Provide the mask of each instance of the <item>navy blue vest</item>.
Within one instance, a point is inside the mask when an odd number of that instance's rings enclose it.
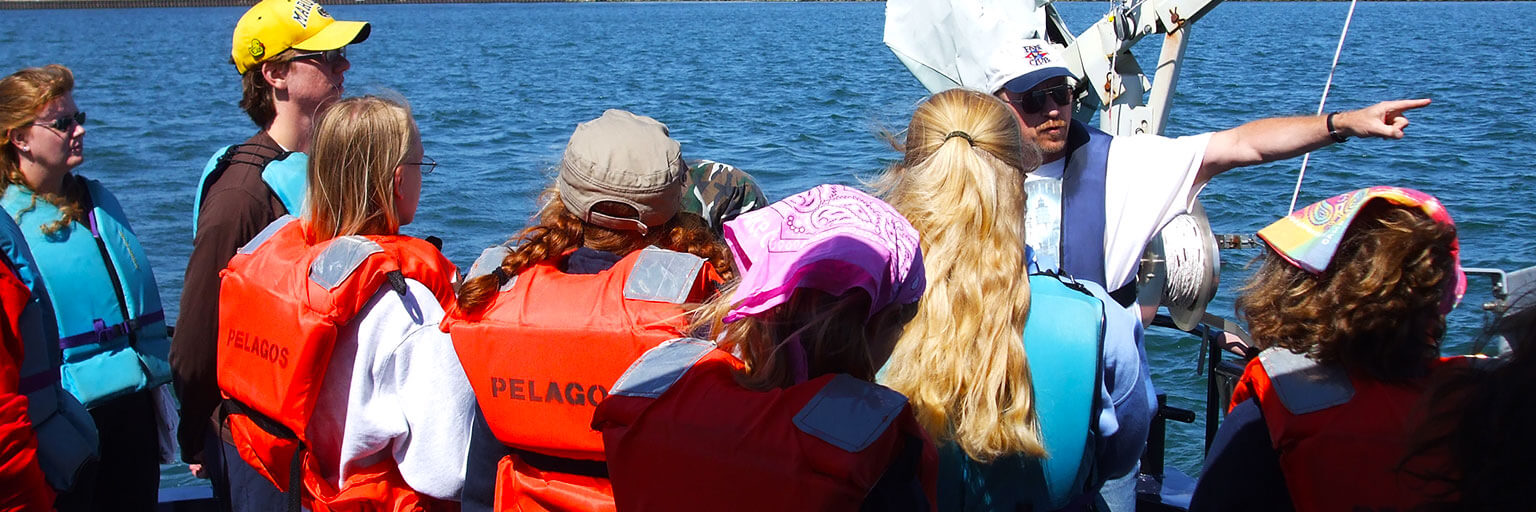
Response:
[[[1106,222],[1105,213],[1105,189],[1107,156],[1112,135],[1086,125],[1074,119],[1070,123],[1062,181],[1061,244],[1061,272],[1079,279],[1090,281],[1108,288],[1105,272],[1104,235]]]

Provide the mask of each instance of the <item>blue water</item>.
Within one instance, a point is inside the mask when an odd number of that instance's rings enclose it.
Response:
[[[857,183],[887,165],[897,156],[875,134],[880,127],[900,128],[925,92],[881,43],[884,5],[879,3],[666,3],[662,4],[330,5],[337,18],[372,21],[373,38],[349,50],[348,94],[395,91],[412,101],[428,153],[443,164],[425,180],[423,203],[409,234],[442,236],[448,257],[466,267],[481,248],[501,241],[525,223],[574,125],[612,107],[628,109],[666,121],[688,157],[727,161],[753,172],[774,199],[824,182]],[[1514,21],[1536,18],[1534,3],[1360,3],[1329,99],[1330,109],[1349,109],[1392,97],[1432,97],[1434,105],[1412,113],[1408,140],[1351,142],[1314,153],[1302,192],[1302,204],[1361,186],[1387,184],[1415,187],[1441,197],[1459,222],[1465,265],[1512,269],[1536,263],[1530,163],[1536,104],[1522,80],[1536,74],[1526,53],[1536,29]],[[175,317],[192,236],[188,215],[199,170],[217,147],[243,140],[256,130],[237,106],[240,80],[228,60],[230,36],[241,7],[125,10],[7,11],[0,19],[0,70],[60,62],[77,72],[76,102],[91,115],[82,174],[101,179],[119,195],[150,255],[171,318]],[[1348,3],[1227,3],[1196,24],[1167,133],[1182,135],[1227,128],[1258,117],[1315,111]],[[1300,159],[1234,171],[1215,180],[1201,196],[1217,232],[1250,233],[1286,212]],[[1205,384],[1194,372],[1195,340],[1164,334],[1148,341],[1156,381],[1174,405],[1201,409]],[[1448,352],[1462,351],[1483,320],[1477,306],[1488,299],[1486,282],[1474,281],[1472,294],[1452,316]],[[1172,425],[1169,464],[1187,471],[1199,471],[1201,426]],[[1211,310],[1230,315],[1232,293],[1254,251],[1225,252],[1225,288]],[[1080,31],[1108,10],[1105,2],[1059,4],[1073,31]],[[1152,36],[1136,49],[1150,69],[1159,42]]]

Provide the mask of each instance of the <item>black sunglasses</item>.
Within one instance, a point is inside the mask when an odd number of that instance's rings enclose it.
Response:
[[[291,60],[293,61],[304,60],[319,60],[325,63],[333,65],[346,58],[345,47],[319,52],[295,55]]]
[[[78,125],[83,125],[86,120],[86,113],[82,111],[78,111],[73,114],[63,116],[56,119],[51,122],[34,122],[33,125],[43,126],[51,128],[61,133],[68,134]]]
[[[1062,84],[1055,86],[1020,94],[1011,101],[1017,105],[1022,113],[1029,114],[1037,114],[1045,110],[1045,101],[1048,97],[1059,106],[1071,106],[1075,91],[1075,87],[1071,84]]]

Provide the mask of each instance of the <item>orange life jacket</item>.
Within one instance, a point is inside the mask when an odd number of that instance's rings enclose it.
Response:
[[[335,486],[321,476],[319,464],[304,446],[308,443],[307,431],[340,329],[353,319],[382,286],[388,285],[404,295],[406,278],[414,279],[430,289],[441,303],[451,302],[454,266],[429,242],[405,236],[346,236],[315,243],[303,222],[289,215],[274,222],[238,251],[221,274],[218,365],[218,379],[225,398],[226,422],[242,459],[286,493],[302,481],[304,505],[313,510],[455,510],[458,504],[440,501],[410,489],[391,458],[360,470]]]
[[[1397,469],[1410,448],[1409,437],[1420,421],[1420,401],[1431,376],[1398,385],[1349,374],[1345,369],[1321,365],[1303,355],[1271,347],[1249,362],[1235,389],[1229,409],[1251,398],[1255,399],[1263,415],[1295,508],[1299,511],[1404,511],[1423,503],[1429,496],[1423,482]],[[1432,373],[1466,365],[1467,357],[1441,358],[1432,366]]]
[[[9,262],[0,261],[0,323],[0,391],[0,489],[9,489],[7,493],[0,493],[0,511],[51,510],[55,496],[42,471],[37,458],[38,441],[27,412],[28,399],[20,390],[20,369],[24,354],[24,345],[20,328],[20,316],[31,297],[30,290],[12,270]]]
[[[596,274],[566,274],[557,265],[563,258],[538,263],[505,283],[487,306],[469,315],[453,307],[442,326],[451,336],[482,413],[496,438],[515,452],[498,463],[495,504],[496,510],[613,510],[612,492],[606,473],[601,435],[590,427],[594,407],[607,396],[609,387],[636,358],[661,342],[682,336],[688,320],[681,303],[704,300],[721,278],[705,260],[690,254],[649,247],[629,254],[607,270]],[[480,259],[491,267],[498,265],[506,249],[490,248]],[[479,261],[469,275],[484,273]]]
[[[904,457],[913,462],[931,510],[936,506],[937,453],[914,417],[905,397],[890,389],[843,374],[824,375],[791,387],[763,392],[746,389],[734,380],[741,361],[704,340],[678,339],[656,347],[630,368],[597,410],[593,426],[602,430],[619,510],[761,510],[834,511],[857,510],[892,465]]]

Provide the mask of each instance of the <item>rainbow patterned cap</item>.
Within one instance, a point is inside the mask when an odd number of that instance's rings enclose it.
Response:
[[[1312,204],[1273,223],[1257,233],[1271,249],[1294,265],[1314,274],[1319,274],[1326,270],[1349,226],[1367,203],[1379,199],[1401,206],[1420,209],[1437,223],[1454,228],[1454,223],[1449,213],[1435,197],[1416,190],[1398,187],[1376,186],[1346,193]],[[1450,249],[1454,264],[1455,280],[1448,285],[1441,303],[1441,314],[1448,313],[1461,300],[1466,288],[1466,278],[1460,264],[1458,241],[1453,239]]]
[[[866,318],[893,304],[909,304],[920,300],[926,284],[919,235],[906,218],[888,204],[861,191],[843,185],[821,185],[724,223],[724,236],[740,271],[740,281],[730,301],[735,305],[723,319],[727,323],[763,313],[787,301],[797,288],[812,288],[837,296],[859,287],[872,297]]]

